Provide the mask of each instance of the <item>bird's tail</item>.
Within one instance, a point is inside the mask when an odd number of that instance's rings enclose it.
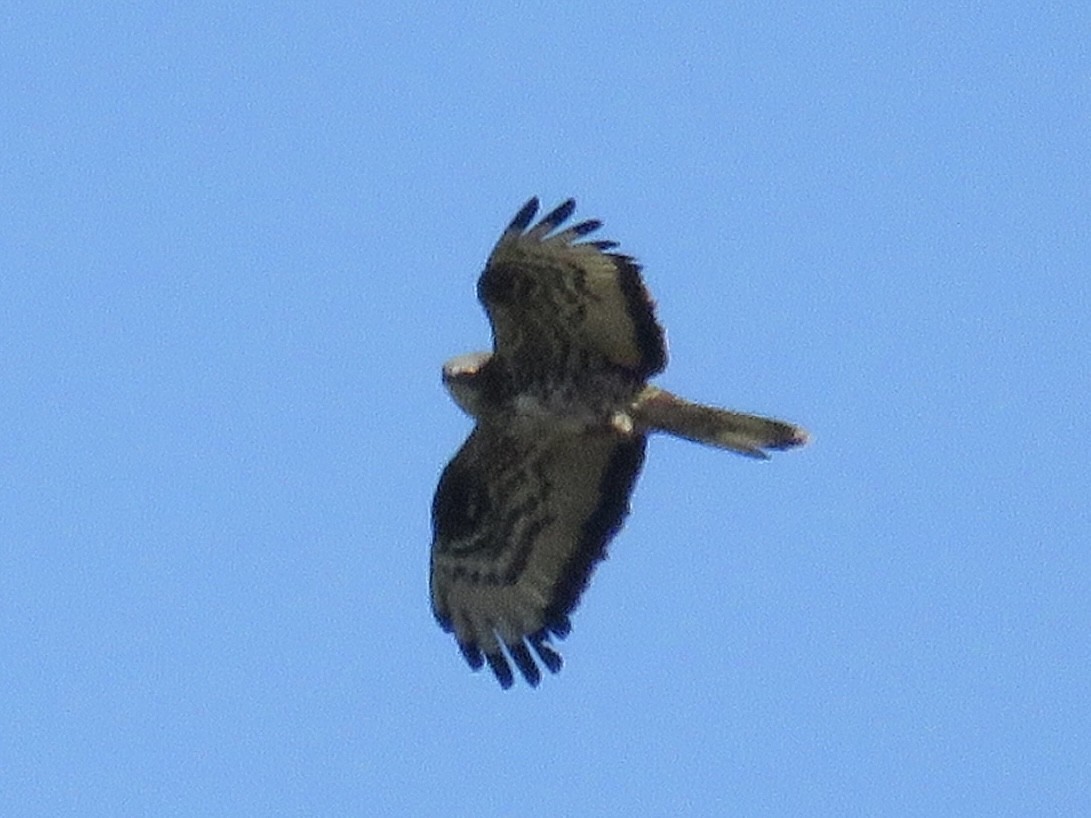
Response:
[[[635,426],[646,431],[660,431],[700,443],[730,450],[747,456],[764,459],[768,457],[766,449],[788,449],[808,443],[809,435],[803,428],[779,420],[726,410],[690,402],[657,387],[648,385],[633,404],[632,419]]]

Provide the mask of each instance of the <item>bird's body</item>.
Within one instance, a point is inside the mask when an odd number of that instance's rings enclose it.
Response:
[[[517,215],[493,250],[477,288],[493,326],[494,352],[460,356],[444,365],[444,381],[456,403],[477,421],[474,432],[442,474],[433,504],[432,603],[438,623],[455,634],[466,660],[476,669],[487,662],[505,688],[514,681],[507,655],[531,685],[541,680],[536,660],[555,673],[562,662],[549,640],[568,635],[570,613],[628,510],[628,500],[643,461],[647,433],[659,431],[762,458],[765,450],[804,444],[807,433],[792,424],[691,403],[646,382],[666,366],[666,345],[636,263],[630,257],[611,252],[613,241],[576,241],[601,226],[592,220],[555,232],[575,209],[570,199],[527,230],[539,204],[533,198]]]

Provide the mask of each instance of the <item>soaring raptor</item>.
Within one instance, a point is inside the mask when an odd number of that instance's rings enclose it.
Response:
[[[443,380],[454,401],[477,422],[470,436],[442,473],[432,506],[431,599],[435,617],[444,630],[453,633],[467,662],[477,671],[486,661],[504,689],[513,685],[512,663],[532,687],[542,679],[539,663],[555,674],[563,662],[550,640],[569,634],[571,613],[629,509],[629,498],[643,461],[647,434],[662,432],[758,458],[768,457],[765,450],[794,448],[808,441],[804,429],[781,421],[690,403],[647,382],[667,364],[664,336],[635,259],[613,251],[617,242],[583,239],[602,225],[594,219],[563,227],[576,206],[570,198],[530,227],[540,203],[534,197],[521,209],[495,245],[476,289],[492,325],[494,352],[459,356],[443,365]]]

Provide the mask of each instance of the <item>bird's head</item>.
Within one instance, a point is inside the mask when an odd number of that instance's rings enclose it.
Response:
[[[444,384],[455,403],[465,412],[472,417],[478,417],[482,394],[482,384],[478,376],[484,366],[492,357],[492,352],[477,352],[457,356],[444,363],[442,375]]]

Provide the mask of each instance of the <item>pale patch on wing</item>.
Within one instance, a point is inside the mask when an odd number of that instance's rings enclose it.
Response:
[[[576,204],[570,199],[541,219],[534,227],[526,230],[538,209],[538,199],[532,199],[513,220],[492,252],[478,284],[478,294],[490,317],[497,355],[508,358],[511,369],[525,371],[562,370],[572,365],[572,355],[582,367],[591,368],[609,363],[644,379],[662,370],[666,362],[664,335],[654,316],[653,304],[641,278],[639,266],[630,256],[609,252],[617,243],[609,241],[578,241],[601,226],[599,221],[588,220],[560,230],[561,225],[572,213]]]
[[[547,641],[552,637],[564,638],[570,628],[568,614],[574,609],[596,563],[604,557],[606,546],[627,514],[629,497],[643,460],[644,437],[624,437],[607,428],[576,434],[552,434],[541,424],[517,424],[513,427],[480,424],[444,471],[434,501],[431,591],[434,614],[443,628],[453,632],[467,661],[476,669],[487,662],[504,688],[514,680],[505,652],[529,684],[537,685],[541,673],[527,645],[551,672],[561,669],[561,658]]]

